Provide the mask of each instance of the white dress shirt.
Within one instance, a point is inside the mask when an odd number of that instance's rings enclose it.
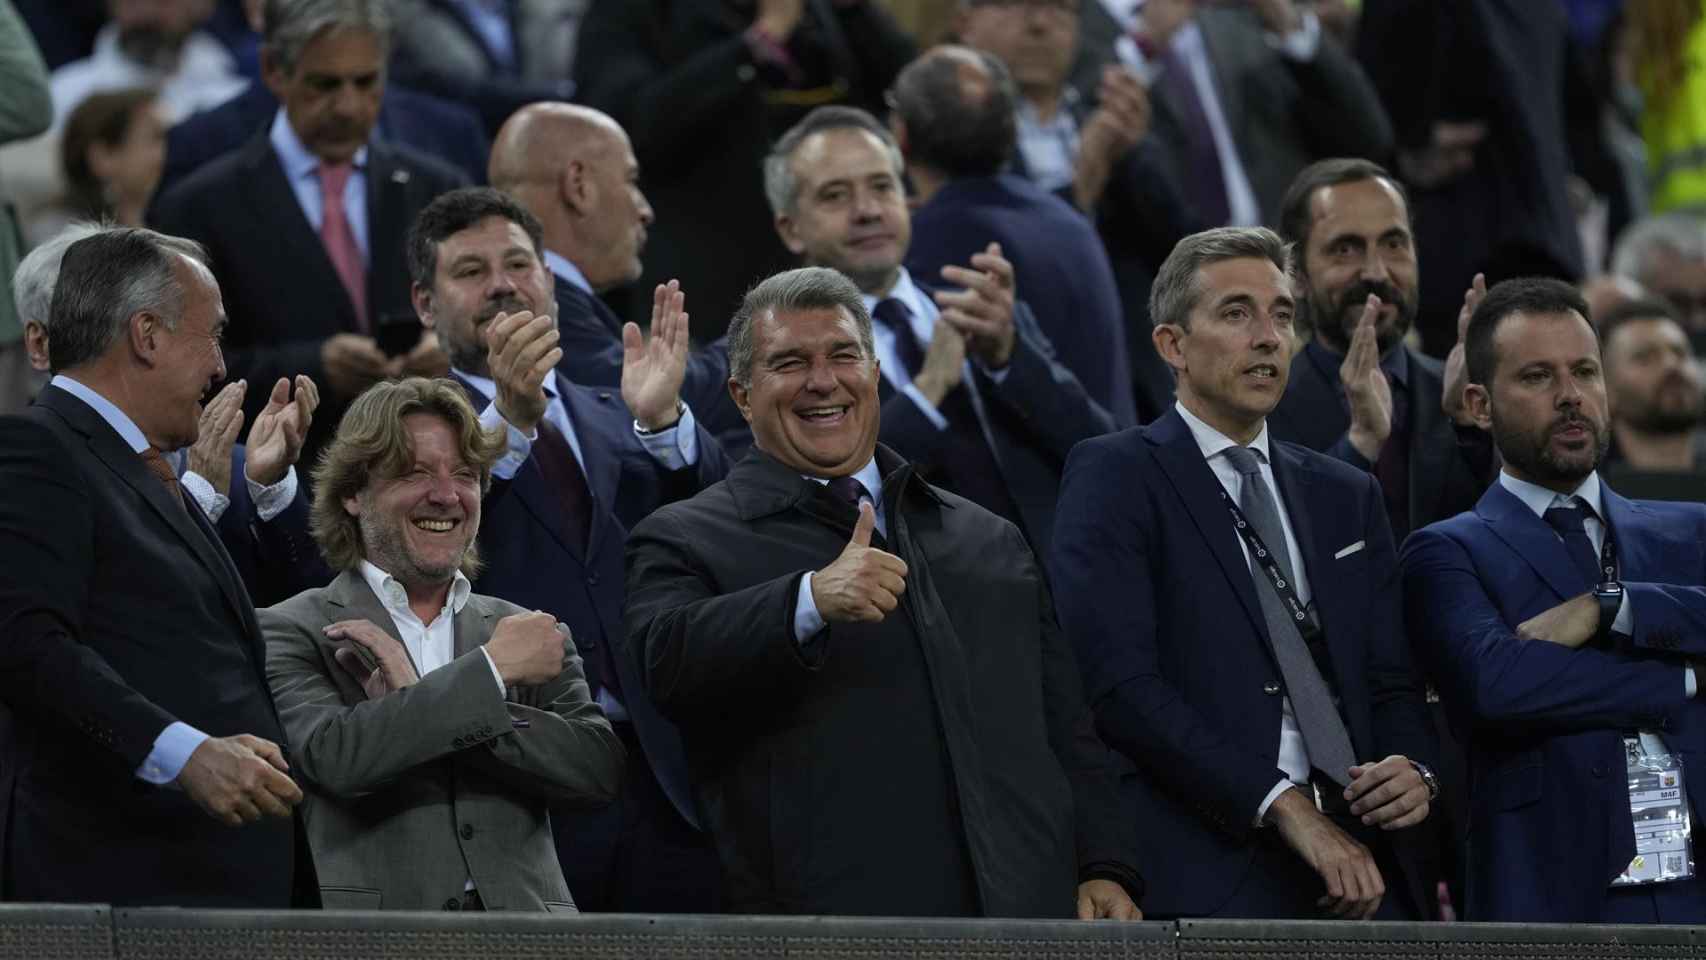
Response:
[[[794,625],[796,641],[803,644],[817,635],[827,625],[818,609],[811,589],[812,571],[801,576],[795,608]],[[874,457],[852,475],[866,488],[875,512],[875,524],[877,533],[887,538],[886,512],[882,501],[882,478]],[[802,474],[804,478],[826,486],[829,481],[825,478]]]
[[[187,37],[174,70],[168,73],[131,58],[118,45],[118,26],[108,23],[97,35],[90,56],[64,64],[52,72],[50,83],[56,128],[62,127],[72,111],[91,94],[135,87],[156,89],[169,126],[193,114],[219,105],[243,92],[250,82],[238,71],[237,61],[221,41],[204,31],[195,31]]]
[[[465,606],[471,592],[471,583],[460,570],[456,571],[443,607],[430,623],[423,623],[410,606],[406,588],[391,575],[365,559],[359,565],[359,572],[391,618],[400,635],[396,638],[403,644],[420,677],[449,664],[455,658],[454,619]],[[505,687],[501,674],[482,645],[479,650],[491,671],[500,699],[505,697]]]
[[[1287,789],[1310,781],[1311,762],[1289,698],[1282,696],[1282,712],[1277,765],[1285,775],[1270,791],[1256,810],[1255,822],[1259,825],[1272,803]],[[1284,533],[1293,586],[1300,602],[1309,606],[1312,595],[1307,572],[1289,516],[1271,467],[1269,433],[1265,422],[1259,434],[1247,447],[1256,453],[1261,474],[1273,495]],[[1243,479],[1224,452],[1238,443],[1201,420],[1181,403],[1176,403],[1175,408],[1184,420],[1211,470],[1235,503],[1241,499]],[[1248,566],[1250,557],[1246,543],[1233,531],[1229,515],[1225,535],[1236,540]],[[1255,590],[1270,589],[1268,585],[1255,579]]]
[[[897,299],[908,308],[910,327],[920,347],[927,351],[932,340],[939,310],[933,298],[915,284],[906,268],[902,267],[888,292],[881,295],[861,294],[864,305],[873,316],[877,304],[884,299]],[[938,430],[947,430],[951,424],[913,383],[896,349],[896,336],[887,325],[873,320],[873,338],[883,377],[892,388],[908,396]],[[983,400],[974,386],[972,361],[967,359],[963,367],[963,381],[981,423],[984,419]],[[995,383],[1000,384],[1009,372],[1008,368],[993,370],[983,367],[984,373]],[[993,451],[995,446],[985,424],[985,438]]]
[[[210,481],[188,467],[188,447],[163,454],[179,477],[181,485],[196,501],[211,522],[218,523],[230,503],[229,497],[218,492]],[[272,520],[286,509],[296,497],[298,481],[293,465],[279,482],[266,487],[249,479],[246,474],[242,477],[259,520],[264,523]]]

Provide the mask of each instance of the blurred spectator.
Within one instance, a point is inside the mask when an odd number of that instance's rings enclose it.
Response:
[[[96,37],[109,18],[107,0],[15,0],[16,7],[34,37],[48,68],[53,69],[88,56],[93,49]]]
[[[320,386],[325,406],[309,439],[309,458],[330,435],[346,405],[372,382],[402,374],[443,375],[449,362],[437,339],[421,329],[411,306],[403,237],[413,219],[435,196],[462,183],[455,170],[408,148],[371,139],[384,88],[384,53],[389,24],[383,0],[296,0],[268,16],[264,56],[267,83],[282,104],[269,127],[239,150],[210,163],[167,192],[157,204],[156,221],[165,231],[199,240],[207,246],[233,322],[227,337],[231,374],[260,384],[306,372]],[[250,396],[251,412],[261,398]]]
[[[1238,0],[1219,4],[1188,0],[1087,0],[1083,6],[1087,24],[1072,79],[1083,95],[1093,97],[1101,85],[1104,65],[1123,61],[1150,86],[1153,135],[1167,147],[1177,181],[1201,221],[1212,225],[1274,223],[1285,189],[1300,170],[1313,160],[1333,156],[1384,157],[1393,146],[1392,128],[1367,77],[1333,38],[1326,36],[1314,7],[1289,0]]]
[[[961,0],[880,0],[881,4],[888,10],[902,30],[912,37],[921,50],[949,40],[952,36],[954,19]]]
[[[1602,317],[1621,305],[1637,300],[1647,298],[1651,295],[1638,283],[1632,279],[1612,273],[1605,273],[1583,284],[1581,288],[1582,295],[1588,304],[1593,317]]]
[[[456,166],[470,182],[483,182],[486,175],[487,139],[478,116],[469,107],[400,87],[388,75],[375,130],[375,138],[407,146]],[[278,110],[278,100],[265,82],[251,82],[241,95],[174,125],[168,133],[166,167],[160,187],[162,192],[205,163],[240,146],[266,127]],[[256,13],[254,24],[256,31],[265,31],[265,0],[247,0]],[[271,0],[277,15],[288,16],[288,8],[299,0]]]
[[[87,96],[100,91],[145,86],[158,89],[167,121],[176,122],[191,114],[216,105],[241,92],[247,81],[238,73],[235,58],[218,40],[198,29],[212,12],[211,0],[108,0],[109,23],[101,29],[90,57],[63,65],[53,72],[52,89],[56,118],[62,123]]]
[[[1039,555],[1045,555],[1054,524],[1061,465],[1075,442],[1116,429],[1115,419],[1054,356],[1054,349],[1014,287],[1014,268],[993,243],[963,264],[944,266],[939,276],[915,279],[903,265],[910,247],[911,221],[903,190],[904,161],[893,135],[869,114],[853,108],[831,107],[813,111],[778,142],[765,162],[765,180],[776,228],[788,248],[809,265],[829,267],[854,280],[874,321],[883,441],[909,460],[921,476],[1017,524]]]
[[[1647,173],[1651,192],[1650,209],[1654,212],[1706,208],[1706,10],[1700,0],[1635,1],[1626,7],[1636,73],[1642,97],[1640,129],[1647,148]]]
[[[1459,297],[1468,278],[1482,271],[1490,284],[1512,276],[1543,275],[1576,280],[1598,267],[1585,261],[1570,187],[1572,175],[1604,197],[1621,190],[1616,162],[1604,146],[1600,109],[1581,54],[1571,44],[1568,22],[1558,0],[1364,0],[1358,53],[1393,121],[1399,144],[1397,171],[1410,189],[1418,252],[1429,268],[1422,276],[1418,329],[1425,353],[1441,358],[1456,344]]]
[[[881,112],[883,92],[916,52],[914,44],[873,0],[595,0],[584,21],[575,65],[577,98],[612,115],[631,137],[657,217],[639,290],[675,278],[693,298],[693,333],[704,343],[724,335],[728,320],[750,283],[777,270],[787,259],[767,217],[759,168],[770,144],[811,109],[822,104],[851,104]],[[630,298],[628,318],[643,323],[647,310],[643,297]]]
[[[48,128],[53,117],[45,65],[11,0],[0,0],[0,144],[34,137]],[[6,200],[4,182],[0,180],[0,414],[17,412],[27,405],[35,389],[22,339],[21,317],[14,309],[13,274],[21,255],[21,234],[16,210]]]
[[[626,133],[603,112],[564,103],[539,103],[521,109],[504,125],[494,143],[490,163],[492,185],[512,196],[541,222],[545,260],[554,282],[563,357],[560,368],[570,380],[584,386],[619,387],[623,371],[623,324],[599,296],[606,291],[631,285],[638,279],[653,213],[639,185],[640,171]],[[731,441],[743,451],[750,443],[749,429],[727,391],[728,364],[725,340],[720,338],[690,356],[681,395],[700,422],[715,435],[732,434]]]
[[[1648,300],[1625,304],[1598,319],[1599,337],[1603,346],[1606,385],[1612,425],[1612,444],[1606,456],[1606,464],[1619,464],[1633,470],[1706,473],[1706,385],[1698,359],[1674,311],[1662,302]]]
[[[61,203],[33,215],[30,224],[30,240],[39,243],[59,232],[74,219],[109,222],[119,226],[140,226],[160,176],[164,160],[165,128],[155,91],[145,87],[92,94],[73,110],[64,127],[60,145],[66,191]]]
[[[945,266],[963,264],[993,241],[1013,264],[1016,289],[1023,292],[1060,363],[1075,374],[1089,396],[1125,427],[1136,421],[1123,313],[1107,257],[1093,228],[1078,210],[1023,178],[1002,172],[1015,148],[1015,93],[1006,68],[994,56],[959,45],[932,49],[900,73],[895,85],[893,127],[915,194],[911,245],[905,260],[910,271],[935,283]]]
[[[575,91],[574,65],[581,25],[593,0],[395,0],[396,34],[391,63],[397,80],[421,90],[471,106],[480,114],[488,131],[494,134],[511,112],[538,100],[568,100]],[[640,6],[642,0],[623,0]]]
[[[1694,214],[1671,213],[1654,216],[1632,224],[1618,240],[1613,252],[1611,269],[1613,274],[1632,280],[1647,291],[1669,303],[1687,330],[1706,332],[1706,219]]]
[[[981,4],[962,5],[956,28],[963,43],[996,56],[1005,63],[1021,95],[1015,110],[1019,143],[1010,169],[1086,212],[1095,223],[1112,268],[1122,310],[1138,419],[1147,423],[1171,407],[1173,377],[1154,350],[1148,313],[1148,297],[1154,272],[1180,238],[1201,228],[1178,191],[1164,147],[1149,136],[1151,112],[1148,92],[1130,70],[1114,63],[1104,66],[1095,104],[1067,83],[1067,72],[1079,43],[1079,18],[1075,4]]]

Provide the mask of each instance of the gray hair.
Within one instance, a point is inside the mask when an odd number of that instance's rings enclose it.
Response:
[[[757,320],[768,313],[825,309],[842,309],[855,321],[860,344],[869,363],[876,357],[871,319],[858,287],[839,271],[822,267],[804,267],[776,274],[764,280],[750,290],[732,319],[726,335],[730,376],[744,387],[750,387],[754,360],[753,328]]]
[[[77,241],[112,228],[108,225],[89,221],[75,221],[29,252],[18,265],[12,277],[14,306],[20,323],[34,322],[48,330],[53,296],[65,251]]]
[[[354,28],[370,30],[379,38],[383,50],[388,53],[393,23],[389,0],[265,0],[263,42],[271,58],[286,72],[293,72],[305,47],[323,33],[331,29]]]
[[[173,269],[181,257],[212,282],[204,249],[195,242],[138,228],[105,229],[71,243],[63,253],[49,313],[49,364],[54,373],[84,365],[100,358],[119,340],[131,318],[141,312],[159,317],[168,330],[176,330],[184,308],[184,289]]]
[[[1683,260],[1706,261],[1706,219],[1687,213],[1668,213],[1639,220],[1625,229],[1615,245],[1612,257],[1612,273],[1646,283],[1654,254],[1664,250]]]
[[[857,129],[872,134],[884,145],[897,179],[904,177],[905,165],[899,146],[892,133],[871,114],[859,108],[834,105],[815,108],[778,140],[764,160],[764,185],[766,196],[773,214],[792,214],[797,203],[798,181],[791,164],[793,156],[805,140],[818,133],[838,129]]]
[[[1273,231],[1264,227],[1223,227],[1200,232],[1186,237],[1178,242],[1162,265],[1153,284],[1149,300],[1153,325],[1172,324],[1188,330],[1190,316],[1202,294],[1199,271],[1205,265],[1226,260],[1252,258],[1269,260],[1289,279],[1292,275],[1291,248]]]

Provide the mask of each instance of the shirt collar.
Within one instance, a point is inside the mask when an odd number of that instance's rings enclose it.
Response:
[[[902,266],[898,272],[897,279],[885,296],[862,294],[861,298],[868,312],[874,312],[876,306],[881,300],[895,299],[907,306],[914,316],[934,319],[933,303],[914,282],[906,268]]]
[[[557,277],[590,295],[596,294],[583,272],[572,262],[551,250],[545,250],[544,259],[549,270]]]
[[[1202,420],[1190,411],[1180,402],[1176,401],[1175,408],[1184,420],[1204,457],[1208,460],[1239,444]],[[1263,462],[1271,462],[1268,430],[1265,420],[1256,438],[1246,446],[1259,453]]]
[[[276,113],[269,131],[269,138],[289,181],[294,182],[316,174],[322,161],[303,144],[289,122],[282,106]],[[354,155],[352,165],[357,171],[365,169],[368,149],[364,144]]]
[[[467,382],[487,397],[495,399],[497,394],[495,382],[490,378],[453,367],[451,373]],[[557,398],[557,391],[552,377],[547,376],[543,384],[543,389],[547,396],[548,402]]]
[[[114,429],[133,451],[140,454],[150,446],[140,429],[123,410],[92,388],[64,374],[55,374],[49,383],[76,397],[92,408],[110,426]]]
[[[394,612],[409,609],[406,588],[396,579],[364,558],[360,563],[359,569],[362,577],[388,611]],[[452,616],[459,614],[465,605],[471,592],[471,583],[461,571],[457,570],[452,581],[446,605]]]
[[[1035,106],[1029,99],[1022,97],[1018,98],[1016,113],[1020,121],[1039,129],[1063,128],[1076,130],[1077,126],[1074,117],[1081,100],[1078,90],[1069,84],[1062,89],[1053,118],[1046,123],[1041,120]]]
[[[1380,368],[1398,388],[1407,388],[1409,368],[1408,352],[1403,343],[1399,341],[1380,359]],[[1344,359],[1342,355],[1320,342],[1319,337],[1313,337],[1303,348],[1324,375],[1332,382],[1338,382],[1338,370]]]
[[[1596,519],[1604,519],[1601,489],[1601,482],[1596,471],[1592,472],[1576,489],[1572,494],[1560,494],[1555,491],[1515,477],[1505,470],[1500,470],[1498,481],[1506,490],[1518,498],[1537,516],[1544,517],[1545,511],[1554,506],[1568,506],[1574,498],[1579,496],[1592,510]]]
[[[880,471],[874,456],[861,468],[851,475],[862,484],[870,495],[875,504],[880,504],[882,500],[882,479]],[[807,479],[822,485],[828,485],[829,479],[808,474],[801,474]]]

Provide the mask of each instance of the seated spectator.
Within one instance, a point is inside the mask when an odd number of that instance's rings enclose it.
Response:
[[[1076,375],[1088,395],[1125,426],[1136,422],[1124,318],[1109,261],[1092,226],[1074,207],[1021,177],[1002,172],[1015,148],[1015,92],[1007,69],[992,55],[957,45],[933,49],[907,67],[896,80],[892,125],[913,189],[912,242],[906,257],[908,269],[920,277],[936,278],[944,265],[963,263],[992,242],[999,243],[1060,363]]]
[[[232,319],[227,348],[232,376],[263,384],[303,372],[318,383],[324,404],[304,454],[312,460],[350,401],[374,382],[402,374],[441,375],[449,363],[436,338],[421,330],[410,302],[404,239],[409,223],[435,196],[462,183],[454,169],[410,149],[374,139],[373,132],[384,89],[384,57],[390,22],[383,0],[329,0],[277,5],[269,13],[263,58],[266,82],[281,104],[268,129],[170,189],[155,207],[155,221],[169,232],[197,239],[207,246]],[[245,408],[253,416],[264,398],[251,395]]]
[[[46,70],[40,53],[11,0],[0,0],[0,144],[22,140],[43,133],[51,123],[52,115]],[[10,279],[24,251],[18,249],[21,235],[15,209],[0,201],[0,413],[14,413],[24,408],[41,384],[34,382],[29,370],[19,317],[14,312]],[[7,195],[7,184],[0,178],[0,198]]]
[[[99,32],[93,53],[87,58],[65,64],[54,71],[51,81],[56,120],[63,124],[75,107],[94,92],[144,86],[157,89],[165,118],[169,124],[216,105],[241,92],[247,81],[238,73],[236,60],[223,44],[199,29],[212,13],[211,0],[108,0],[109,23]]]
[[[144,212],[154,193],[163,166],[165,128],[155,92],[145,87],[94,94],[77,106],[66,123],[60,144],[61,161],[66,191],[61,203],[33,215],[30,225],[31,239],[38,244],[59,232],[74,219],[107,222],[120,226],[142,226]]]
[[[1706,332],[1706,219],[1692,212],[1655,215],[1636,222],[1621,234],[1613,250],[1611,273],[1634,281],[1651,294],[1669,303],[1686,330]]]
[[[625,751],[589,692],[568,631],[552,616],[472,592],[468,576],[479,569],[474,545],[493,465],[506,449],[502,432],[486,430],[459,386],[448,381],[411,378],[374,387],[353,404],[317,469],[313,530],[328,563],[341,571],[332,583],[258,612],[266,643],[266,674],[291,746],[291,765],[304,782],[304,820],[325,907],[343,909],[576,911],[552,844],[547,802],[604,805],[616,796]]]
[[[957,21],[961,42],[994,55],[1007,66],[1021,95],[1015,104],[1017,143],[1011,170],[1083,210],[1095,223],[1110,261],[1121,302],[1138,418],[1147,423],[1172,407],[1172,376],[1153,347],[1148,309],[1149,290],[1156,269],[1179,239],[1201,228],[1177,189],[1163,145],[1149,135],[1151,116],[1149,93],[1128,67],[1106,64],[1093,102],[1068,83],[1068,72],[1080,40],[1077,3],[1046,5],[988,3],[963,5]]]
[[[577,100],[609,113],[630,135],[657,218],[638,289],[644,291],[675,278],[693,298],[694,337],[704,343],[721,337],[748,284],[784,266],[788,254],[777,242],[765,210],[760,164],[769,145],[818,104],[846,104],[882,111],[884,91],[918,49],[875,0],[667,0],[593,0],[581,27],[575,66]],[[649,308],[643,296],[630,298],[626,318],[643,323]]]
[[[1594,317],[1607,316],[1612,310],[1635,301],[1648,299],[1652,296],[1635,280],[1613,273],[1604,273],[1581,284],[1581,292]]]
[[[623,372],[623,323],[601,298],[606,291],[632,285],[643,272],[642,257],[654,214],[639,184],[640,170],[627,135],[606,113],[564,103],[538,103],[523,108],[506,122],[495,140],[490,161],[492,185],[509,194],[538,219],[543,229],[545,262],[554,281],[563,356],[561,370],[571,381],[586,386],[619,387]],[[728,395],[727,344],[720,338],[690,356],[681,395],[702,424],[714,434],[728,437],[725,446],[742,452],[750,443],[750,432]]]
[[[1605,382],[1612,426],[1612,444],[1605,461],[1632,470],[1662,472],[1706,472],[1706,386],[1699,360],[1673,309],[1664,303],[1648,300],[1619,306],[1600,319],[1598,334],[1604,350]]]
[[[392,64],[397,81],[473,108],[493,135],[511,114],[526,104],[542,100],[567,100],[575,93],[574,68],[582,22],[594,0],[397,0],[394,9],[397,25]]]

